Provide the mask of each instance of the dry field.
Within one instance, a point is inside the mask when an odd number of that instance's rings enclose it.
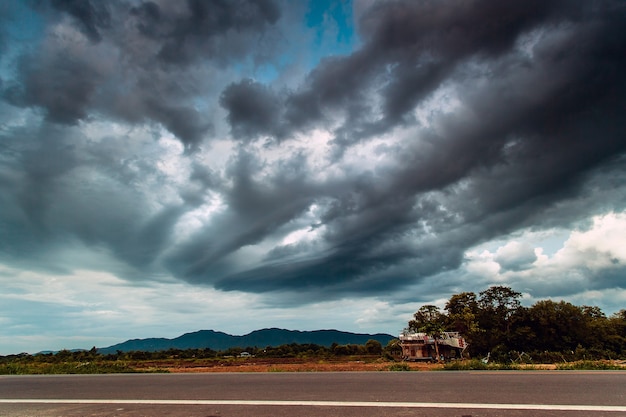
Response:
[[[385,371],[394,370],[393,367],[409,367],[401,370],[422,371],[430,371],[444,369],[444,364],[421,362],[396,362],[380,358],[336,359],[269,358],[253,358],[235,358],[219,360],[204,360],[174,359],[154,361],[143,361],[129,364],[130,367],[140,371],[166,371],[172,373],[238,372],[342,372]],[[554,364],[519,364],[517,369],[540,370],[547,370],[564,369]],[[622,369],[626,369],[626,361],[597,361]],[[590,369],[603,369],[601,368],[586,368]]]
[[[250,358],[225,361],[209,361],[169,360],[137,363],[132,365],[135,369],[142,370],[158,369],[174,373],[226,372],[330,372],[353,371],[387,371],[392,366],[399,363],[381,359],[372,361],[362,360],[306,360],[295,358]],[[422,371],[442,368],[442,365],[436,364],[411,362],[407,364],[412,371]]]

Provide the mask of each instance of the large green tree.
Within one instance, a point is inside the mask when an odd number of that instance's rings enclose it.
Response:
[[[533,349],[538,350],[545,349],[546,346],[555,351],[573,351],[582,342],[588,329],[581,308],[564,301],[556,302],[549,300],[542,300],[533,305],[529,310],[529,315],[536,337]]]
[[[592,306],[577,306],[564,301],[540,300],[530,307],[523,307],[520,302],[521,294],[506,286],[493,286],[477,295],[471,292],[464,292],[452,295],[446,304],[444,314],[435,305],[426,305],[420,308],[409,323],[409,329],[429,334],[437,341],[444,330],[452,330],[460,332],[469,343],[469,353],[473,356],[483,356],[490,352],[493,357],[503,361],[525,352],[540,360],[561,359],[567,357],[573,359],[626,357],[626,309],[607,318],[600,308]]]
[[[479,347],[486,351],[490,351],[494,349],[505,350],[511,339],[511,329],[514,315],[520,310],[521,306],[520,298],[522,294],[505,286],[493,286],[488,289],[479,293],[478,304],[479,308],[478,313],[478,322],[480,327],[486,330],[479,343]]]
[[[447,328],[458,332],[464,336],[470,347],[474,345],[474,340],[478,339],[483,331],[480,327],[478,320],[479,307],[476,294],[472,292],[465,292],[453,295],[446,304],[444,309],[447,313]]]
[[[434,343],[438,361],[440,356],[439,354],[438,341],[441,337],[442,332],[445,330],[446,320],[446,316],[440,312],[439,307],[432,305],[423,305],[414,315],[414,319],[409,322],[409,329],[414,331],[423,332],[434,338]]]
[[[609,335],[607,338],[607,344],[610,346],[611,350],[623,356],[626,355],[626,308],[608,318],[607,320],[607,324]]]

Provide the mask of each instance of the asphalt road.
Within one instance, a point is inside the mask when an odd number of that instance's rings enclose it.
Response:
[[[151,374],[30,376],[0,376],[0,416],[67,416],[195,416],[204,417],[221,416],[456,416],[460,417],[497,416],[626,416],[626,371],[595,372],[556,371],[542,372],[501,372],[385,372],[347,373]]]

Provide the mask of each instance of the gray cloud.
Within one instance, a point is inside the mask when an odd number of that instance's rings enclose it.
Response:
[[[66,13],[73,17],[77,25],[87,38],[93,42],[99,42],[102,38],[100,31],[109,27],[111,23],[111,17],[109,12],[105,3],[88,1],[68,0],[51,0],[51,6],[58,10]]]
[[[222,94],[220,101],[221,105],[228,111],[228,121],[232,128],[232,133],[234,137],[248,140],[264,136],[280,136],[280,114],[279,97],[262,84],[247,79],[227,87]]]
[[[184,64],[202,57],[210,58],[215,55],[222,55],[230,53],[229,49],[238,44],[229,42],[234,32],[236,38],[242,32],[258,32],[275,23],[280,18],[281,12],[273,0],[251,1],[247,0],[229,1],[213,1],[187,0],[184,7],[166,2],[157,3],[152,1],[142,2],[139,6],[132,8],[130,12],[137,20],[136,26],[143,35],[160,42],[161,46],[157,55],[161,61],[171,64]]]
[[[530,267],[532,263],[536,261],[537,257],[534,252],[534,248],[528,244],[525,244],[516,242],[512,242],[508,245],[500,248],[496,254],[495,261],[499,263],[501,267],[507,270],[518,271],[526,269]]]
[[[0,228],[6,238],[2,242],[2,252],[12,257],[20,257],[27,252],[34,263],[39,258],[45,258],[76,238],[90,245],[105,244],[114,252],[123,245],[127,237],[135,227],[133,222],[141,217],[142,207],[133,201],[132,190],[110,171],[113,167],[101,166],[81,148],[74,146],[75,141],[81,141],[80,136],[60,127],[44,126],[45,134],[28,129],[20,129],[13,132],[14,138],[4,138],[6,146],[17,158],[5,158],[0,175],[0,186],[4,210],[0,223]]]
[[[130,267],[222,289],[261,292],[301,291],[312,301],[349,295],[389,293],[461,267],[466,249],[526,227],[570,226],[602,208],[625,209],[626,191],[622,183],[626,145],[626,84],[625,80],[626,10],[619,0],[599,3],[547,1],[503,2],[482,0],[475,2],[376,1],[358,22],[363,45],[350,55],[325,58],[305,75],[298,87],[270,84],[246,74],[225,75],[238,59],[274,59],[280,56],[280,44],[267,34],[281,30],[287,4],[268,2],[211,2],[112,4],[105,12],[90,3],[53,3],[58,11],[68,14],[74,30],[88,41],[75,41],[69,60],[58,54],[70,41],[48,34],[34,53],[21,54],[18,76],[8,85],[3,80],[5,106],[45,110],[41,130],[2,129],[3,143],[11,148],[0,165],[0,230],[14,242],[0,246],[13,260],[34,241],[41,254],[51,247],[61,247],[68,236],[91,248],[101,248]],[[135,132],[97,139],[81,132],[81,124],[95,120],[113,120],[130,128],[157,123],[176,136],[190,153],[157,157],[159,143],[137,146]],[[527,250],[500,257],[502,267],[516,272],[527,268],[535,258]],[[330,133],[328,147],[315,141],[319,131]],[[588,201],[590,192],[611,196],[609,201]],[[294,231],[308,237],[296,242],[283,239]],[[230,131],[221,136],[221,115]],[[597,282],[615,283],[613,276]],[[68,24],[57,16],[54,24]]]
[[[104,79],[99,70],[85,60],[68,60],[67,56],[52,54],[45,60],[45,67],[40,67],[36,61],[42,59],[29,54],[22,58],[20,72],[22,79],[21,85],[11,85],[4,94],[12,104],[25,107],[34,106],[44,107],[47,111],[47,117],[49,121],[66,124],[72,124],[79,120],[87,117],[87,109],[90,105],[98,85]]]
[[[324,123],[338,113],[343,113],[343,123],[336,131],[336,144],[340,150],[363,139],[387,132],[399,125],[416,123],[411,114],[412,110],[444,84],[457,81],[470,65],[498,66],[514,60],[514,71],[522,70],[524,65],[544,65],[538,70],[548,77],[550,71],[565,71],[558,76],[574,75],[573,84],[588,76],[584,71],[603,71],[600,65],[590,65],[596,54],[609,54],[609,65],[619,65],[619,58],[614,54],[616,44],[623,35],[616,32],[620,15],[612,15],[612,4],[600,11],[582,2],[532,2],[505,4],[489,1],[470,3],[452,1],[445,4],[422,2],[397,2],[379,3],[361,18],[362,35],[367,40],[362,49],[346,57],[326,59],[310,73],[305,85],[285,97],[273,97],[285,107],[284,112],[272,110],[273,117],[282,116],[281,128],[273,129],[276,136],[309,129],[319,123]],[[537,44],[537,57],[521,57],[515,43],[536,31],[545,37],[567,31],[562,39],[548,39],[545,45]],[[245,113],[229,120],[234,131],[247,124]],[[493,74],[491,82],[506,81],[507,74]],[[568,51],[562,62],[556,61],[552,53],[561,54]],[[259,117],[253,111],[248,117]],[[584,21],[590,18],[594,23]],[[590,43],[580,43],[584,39]]]
[[[371,264],[384,269],[404,259],[417,259],[416,279],[430,275],[442,268],[457,268],[464,248],[513,230],[554,202],[578,195],[588,172],[624,151],[624,122],[618,113],[624,108],[624,80],[619,71],[626,63],[616,50],[626,39],[618,23],[624,21],[624,9],[613,3],[597,9],[582,3],[538,2],[506,4],[480,1],[480,8],[466,3],[383,2],[362,19],[366,44],[351,56],[324,61],[310,75],[304,88],[286,97],[283,125],[302,130],[326,121],[338,111],[344,115],[334,143],[344,149],[400,126],[413,126],[416,137],[427,138],[429,146],[409,146],[386,177],[363,182],[361,178],[351,179],[343,195],[326,195],[332,199],[321,221],[330,229],[324,239],[338,246],[318,261],[265,267],[224,279],[220,285],[228,289],[247,287],[274,289],[291,284],[295,286],[332,279],[355,282],[356,288],[363,289],[360,277],[372,275]],[[463,108],[435,118],[438,129],[421,128],[410,113],[445,84],[458,91]],[[383,247],[403,233],[417,232],[415,225],[421,222],[432,228],[435,236],[426,240],[436,248],[424,264],[419,261],[423,248],[418,241],[394,248],[392,259],[378,259],[366,249]],[[422,194],[435,190],[446,190],[440,206],[425,212],[414,209]],[[229,119],[233,129],[254,124],[242,114]],[[446,238],[462,229],[465,235],[460,241]],[[364,103],[369,98],[370,103],[381,103],[379,113]],[[376,93],[370,93],[374,85],[383,85]],[[471,200],[456,200],[457,192]],[[272,109],[272,120],[282,112]],[[465,190],[455,187],[462,180]],[[450,244],[451,256],[444,255]]]
[[[74,124],[99,114],[132,123],[156,121],[179,138],[188,150],[196,150],[212,129],[213,123],[209,112],[197,108],[198,100],[207,101],[203,94],[211,90],[211,84],[219,81],[208,78],[198,67],[203,65],[218,72],[234,59],[256,54],[260,62],[272,46],[272,41],[263,43],[263,35],[280,17],[280,10],[273,1],[206,2],[190,0],[183,3],[157,2],[142,2],[132,7],[124,1],[109,3],[54,0],[38,4],[36,10],[48,23],[49,36],[20,57],[18,76],[11,82],[3,83],[3,96],[15,106],[42,108],[50,122]],[[73,30],[83,35],[90,43],[85,43]]]
[[[212,282],[215,278],[215,268],[221,268],[221,260],[241,248],[257,244],[304,211],[313,202],[314,186],[308,184],[301,166],[294,166],[295,174],[293,178],[279,177],[271,178],[262,183],[254,179],[255,173],[259,168],[260,161],[248,152],[240,151],[229,167],[224,182],[230,184],[224,191],[227,198],[228,211],[218,215],[216,221],[196,232],[193,238],[178,248],[168,260],[169,267],[178,275],[193,282]]]

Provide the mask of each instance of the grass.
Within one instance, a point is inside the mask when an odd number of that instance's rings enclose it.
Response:
[[[409,365],[405,363],[397,363],[390,365],[388,369],[390,371],[411,371],[411,369]]]
[[[477,359],[467,360],[450,362],[445,364],[442,369],[445,370],[457,371],[460,370],[515,370],[524,369],[517,365],[513,364],[491,363],[485,363]]]
[[[526,370],[547,369],[568,370],[626,370],[624,363],[612,361],[594,361],[590,360],[547,365],[543,364],[485,363],[478,359],[457,361],[429,366],[417,366],[413,363],[381,361],[369,362],[359,360],[333,361],[318,358],[310,361],[277,359],[276,361],[254,359],[254,364],[248,361],[233,359],[217,362],[213,360],[152,360],[148,361],[106,360],[45,362],[20,358],[9,362],[0,363],[0,375],[55,374],[96,374],[121,373],[194,372],[196,368],[207,368],[197,371],[202,372],[212,371],[225,372],[281,372],[370,371],[386,371],[401,372],[421,370],[465,371],[472,370]]]
[[[597,361],[586,360],[582,361],[573,362],[565,363],[560,363],[556,364],[556,369],[559,370],[622,370],[626,369],[623,366],[605,361]]]
[[[50,363],[40,363],[34,362],[26,363],[12,362],[14,363],[0,364],[0,374],[5,375],[50,374],[96,374],[119,373],[156,372],[165,372],[167,371],[156,369],[140,371],[123,362],[72,362]]]
[[[442,369],[445,370],[455,371],[462,370],[529,370],[544,369],[541,364],[527,365],[523,365],[507,363],[501,363],[491,362],[486,364],[479,360],[475,359],[446,363]],[[552,369],[561,370],[626,370],[625,366],[608,361],[596,360],[598,361],[587,360],[574,362],[556,363]]]

